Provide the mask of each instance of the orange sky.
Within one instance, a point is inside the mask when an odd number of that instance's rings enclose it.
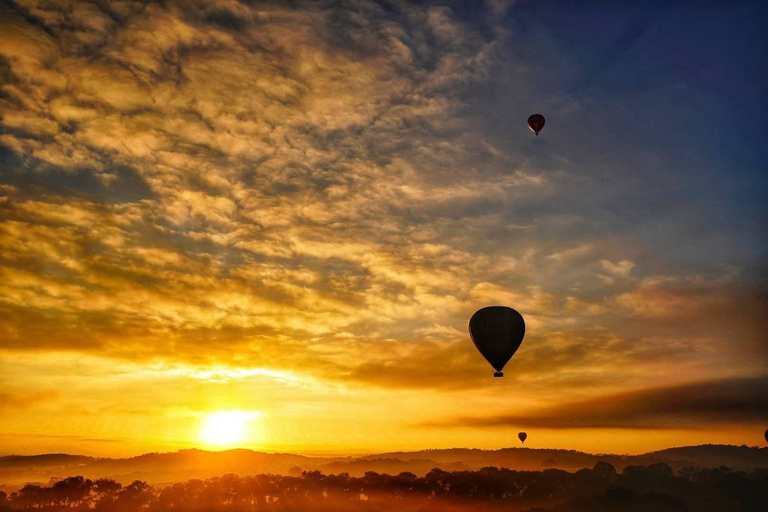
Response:
[[[527,446],[632,453],[678,445],[708,443],[759,444],[768,418],[768,361],[765,296],[758,258],[729,252],[726,235],[698,229],[696,219],[714,205],[703,200],[667,216],[654,204],[658,183],[645,182],[640,167],[669,165],[664,148],[639,144],[616,156],[568,144],[584,130],[557,127],[585,106],[574,98],[533,92],[522,78],[503,108],[520,119],[502,140],[472,112],[496,76],[534,72],[506,52],[517,43],[502,22],[507,3],[493,1],[481,15],[493,38],[449,9],[402,5],[397,16],[368,1],[351,2],[346,11],[216,2],[139,6],[129,2],[53,4],[21,0],[0,17],[1,77],[0,200],[0,454],[62,452],[118,456],[193,447],[217,449],[235,446],[302,453],[352,453],[459,446],[493,448],[515,445],[518,430],[529,431]],[[524,315],[529,333],[499,380],[466,335],[468,319],[476,309],[491,304],[511,305]],[[210,415],[233,410],[242,417],[243,439],[221,446],[204,437]],[[537,139],[524,127],[530,103],[547,110],[548,125]],[[628,188],[636,192],[644,217],[622,210]]]

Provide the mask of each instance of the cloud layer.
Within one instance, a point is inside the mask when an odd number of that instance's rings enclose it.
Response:
[[[451,427],[512,427],[535,428],[579,428],[694,429],[708,426],[712,423],[733,424],[752,424],[759,428],[768,420],[768,378],[721,380],[658,388],[652,388],[606,396],[557,406],[521,415],[507,414],[478,418],[464,418],[428,426]]]
[[[329,5],[313,2],[184,1],[44,2],[21,0],[3,5],[0,22],[0,357],[19,373],[24,355],[71,352],[139,365],[182,365],[190,374],[229,375],[224,381],[295,372],[332,386],[392,393],[431,390],[446,398],[468,393],[492,393],[490,370],[467,339],[466,324],[473,311],[491,303],[512,305],[524,314],[530,332],[506,374],[529,393],[520,399],[543,403],[594,398],[596,391],[626,392],[644,386],[651,371],[661,384],[761,375],[768,371],[765,292],[754,285],[762,256],[739,230],[701,222],[718,201],[679,199],[680,186],[717,170],[679,168],[666,176],[658,167],[679,163],[673,152],[640,134],[635,145],[615,138],[609,152],[586,140],[576,122],[593,98],[543,85],[549,73],[526,54],[546,42],[516,37],[515,12],[505,1],[469,8],[360,0]],[[532,104],[554,115],[541,137],[531,138],[523,122]],[[620,91],[599,112],[622,120],[628,99],[642,111],[645,100]],[[755,211],[734,209],[735,226],[752,226]],[[550,48],[559,70],[571,69],[564,51]],[[21,373],[0,380],[11,392]]]

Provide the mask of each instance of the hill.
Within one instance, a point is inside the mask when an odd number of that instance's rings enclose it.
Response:
[[[536,470],[554,468],[572,471],[593,466],[599,461],[608,462],[620,470],[628,466],[666,463],[676,471],[688,466],[707,468],[726,466],[736,470],[751,471],[760,468],[768,468],[768,448],[721,445],[701,445],[674,448],[637,455],[592,454],[570,450],[515,448],[495,450],[464,449],[427,450],[412,452],[397,452],[355,457],[312,457],[281,453],[266,453],[243,449],[215,452],[192,449],[169,453],[152,453],[124,459],[96,458],[76,455],[56,454],[0,457],[0,484],[13,487],[29,482],[44,482],[73,475],[82,475],[88,478],[110,477],[125,484],[135,480],[142,480],[157,485],[228,474],[245,475],[268,473],[283,475],[296,475],[303,471],[318,470],[326,474],[348,473],[353,476],[360,476],[369,471],[380,473],[396,474],[407,471],[422,476],[435,467],[445,471],[474,470],[490,466],[521,470]]]

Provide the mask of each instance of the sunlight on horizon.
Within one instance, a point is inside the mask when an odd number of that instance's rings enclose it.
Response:
[[[248,440],[256,427],[253,420],[260,418],[263,414],[256,412],[247,412],[236,410],[230,411],[220,411],[206,416],[201,434],[201,440],[207,444],[222,447],[233,447]]]

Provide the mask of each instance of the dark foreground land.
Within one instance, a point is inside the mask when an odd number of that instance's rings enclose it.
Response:
[[[662,463],[645,466],[628,466],[620,473],[609,463],[599,462],[592,468],[571,473],[561,470],[519,471],[489,467],[476,471],[446,471],[434,469],[421,478],[406,471],[395,476],[370,472],[361,477],[351,477],[347,474],[326,475],[318,471],[311,471],[295,477],[264,474],[249,476],[226,476],[156,487],[138,480],[126,486],[109,479],[92,480],[76,476],[42,485],[29,484],[9,494],[0,491],[0,511],[103,511],[126,512],[205,511],[396,511],[400,512],[433,511],[457,512],[472,511],[585,512],[615,511],[662,512],[673,511],[740,512],[768,510],[768,469],[759,469],[748,473],[727,468],[707,469],[684,468],[675,473],[669,465]]]

